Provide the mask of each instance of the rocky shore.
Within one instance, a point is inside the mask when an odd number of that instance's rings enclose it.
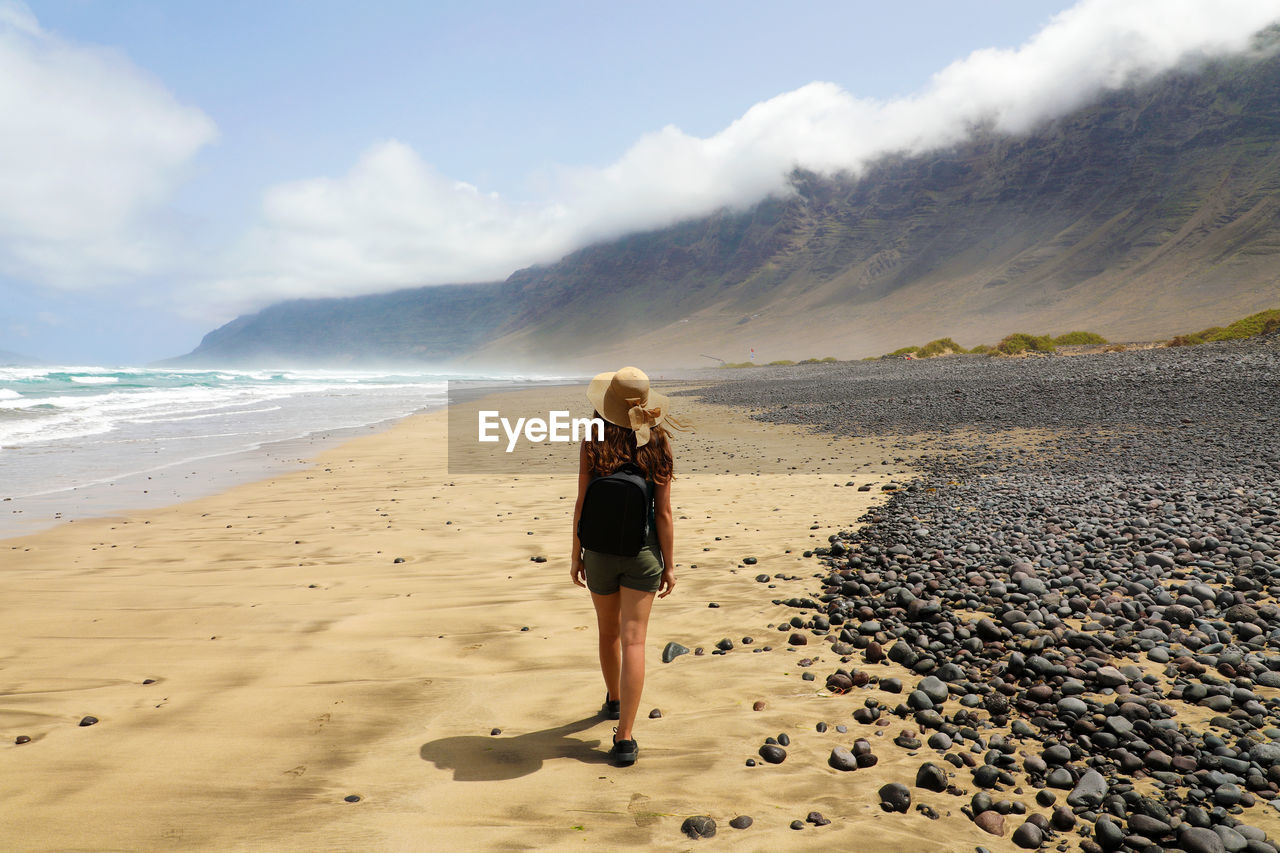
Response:
[[[780,641],[830,645],[825,688],[850,703],[852,747],[833,746],[829,766],[852,773],[875,762],[873,752],[904,748],[919,759],[917,775],[864,792],[889,812],[959,810],[992,837],[992,847],[1097,851],[1277,851],[1280,835],[1280,339],[1244,343],[1042,359],[963,358],[826,365],[775,370],[696,392],[706,401],[750,408],[762,420],[811,426],[827,434],[889,437],[920,452],[914,477],[885,487],[890,499],[811,554],[816,564],[804,594],[778,600]],[[891,722],[901,729],[892,743],[867,741]],[[761,756],[771,763],[784,747],[768,743]]]

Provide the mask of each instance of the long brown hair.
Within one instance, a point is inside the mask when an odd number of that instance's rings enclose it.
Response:
[[[649,441],[642,447],[636,448],[634,431],[604,420],[598,412],[593,412],[593,418],[599,418],[604,424],[603,440],[594,440],[594,432],[589,430],[584,446],[589,471],[592,476],[609,475],[624,463],[632,462],[643,470],[647,479],[657,484],[665,484],[673,479],[673,458],[668,433],[660,423],[651,427]]]

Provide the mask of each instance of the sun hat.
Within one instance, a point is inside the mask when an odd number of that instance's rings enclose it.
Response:
[[[615,372],[600,373],[592,379],[587,390],[587,398],[604,419],[618,426],[634,430],[636,434],[636,446],[641,447],[648,443],[650,436],[650,428],[665,421],[669,407],[669,398],[651,389],[649,379],[645,373],[636,367],[627,366]]]

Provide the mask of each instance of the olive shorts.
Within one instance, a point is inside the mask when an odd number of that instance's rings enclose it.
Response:
[[[618,592],[621,586],[644,592],[655,592],[659,589],[663,568],[660,549],[655,530],[651,527],[645,544],[635,557],[627,557],[600,553],[583,548],[583,560],[588,590],[599,595],[610,595]]]

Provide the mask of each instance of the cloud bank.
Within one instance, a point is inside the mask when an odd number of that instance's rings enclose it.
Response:
[[[64,41],[43,30],[25,5],[0,1],[0,272],[40,283],[69,288],[101,285],[155,270],[167,250],[155,220],[178,185],[191,158],[216,135],[213,122],[199,110],[180,104],[164,87],[117,53]]]
[[[1196,58],[1245,51],[1255,33],[1280,17],[1280,0],[1085,0],[1056,17],[1019,49],[977,51],[938,72],[922,93],[888,102],[857,97],[831,83],[813,83],[758,104],[716,135],[699,139],[671,125],[641,138],[614,163],[606,168],[563,168],[553,181],[545,204],[520,206],[435,173],[411,148],[393,140],[371,146],[347,175],[278,185],[265,193],[260,222],[239,251],[229,275],[210,285],[209,297],[244,307],[288,296],[352,295],[414,285],[498,279],[523,266],[554,260],[593,241],[665,225],[726,207],[742,207],[787,190],[786,176],[797,165],[824,173],[855,172],[885,152],[919,153],[961,141],[977,121],[1016,134],[1095,99],[1101,92],[1136,82]]]
[[[499,279],[530,263],[550,262],[593,241],[660,226],[725,207],[743,207],[787,189],[786,177],[796,165],[825,173],[854,172],[886,152],[918,153],[956,143],[979,121],[1015,134],[1117,88],[1202,57],[1245,51],[1257,31],[1280,18],[1280,0],[1081,0],[1017,49],[977,51],[941,70],[915,95],[888,101],[860,98],[831,83],[816,82],[757,104],[717,134],[696,138],[671,125],[644,136],[604,168],[563,167],[553,175],[540,203],[519,204],[440,174],[410,147],[393,139],[372,143],[345,174],[278,184],[264,190],[257,220],[234,246],[210,258],[182,263],[162,224],[167,204],[199,150],[215,137],[215,124],[116,53],[68,43],[42,30],[26,7],[0,0],[0,272],[63,287],[89,286],[162,271],[181,282],[170,295],[190,313],[223,318],[288,297],[354,295],[417,285]]]

